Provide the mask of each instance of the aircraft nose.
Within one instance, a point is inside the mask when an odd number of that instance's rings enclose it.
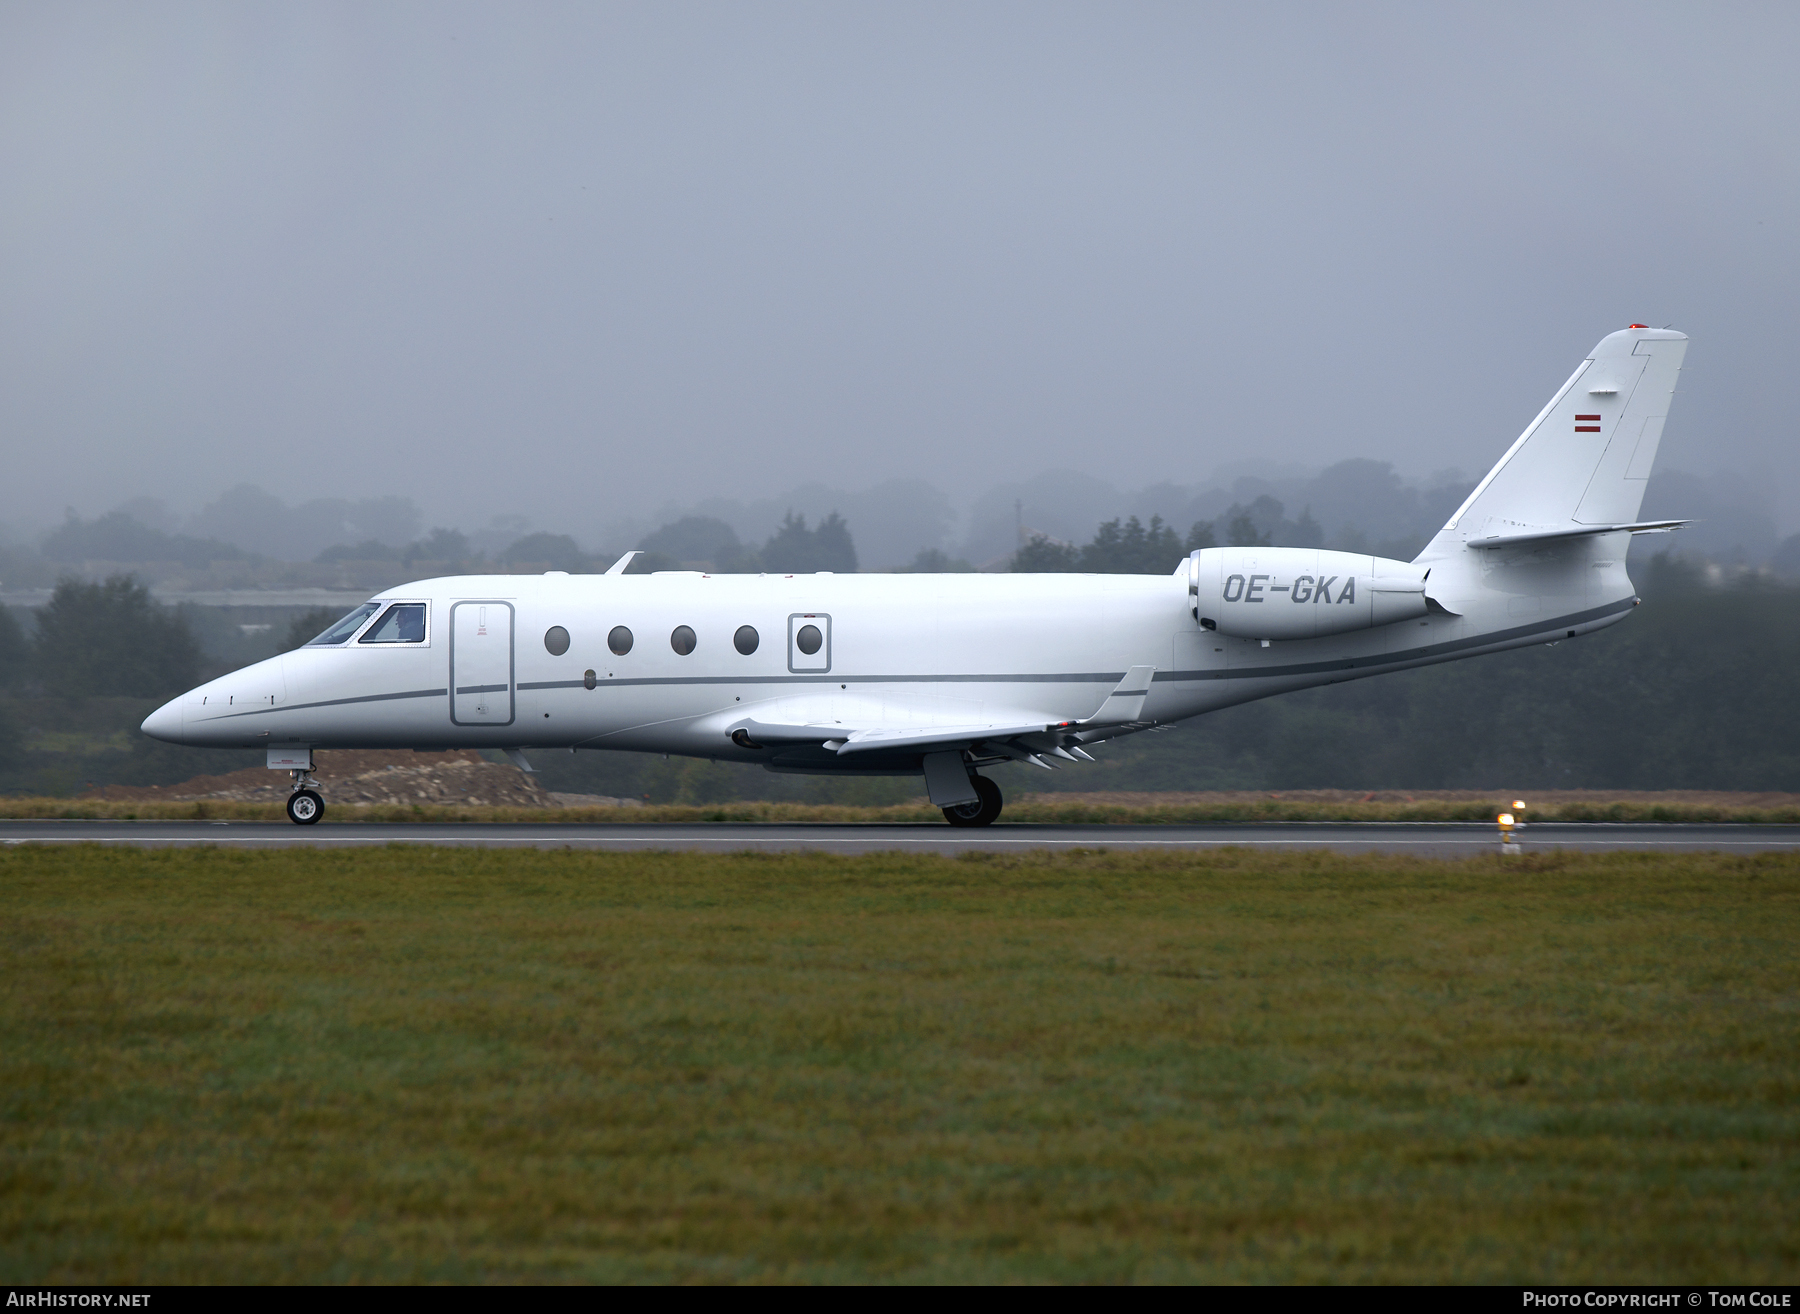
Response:
[[[143,722],[141,728],[143,732],[153,738],[172,743],[181,743],[183,739],[183,698],[177,698],[151,713]]]

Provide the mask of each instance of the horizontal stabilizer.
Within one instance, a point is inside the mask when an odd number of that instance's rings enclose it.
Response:
[[[1692,521],[1686,520],[1659,521],[1596,525],[1495,535],[1467,540],[1469,545],[1475,547],[1494,547],[1529,542],[1576,538],[1616,532],[1644,533],[1670,532]]]

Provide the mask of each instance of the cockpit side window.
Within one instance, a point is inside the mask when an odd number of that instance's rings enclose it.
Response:
[[[304,646],[333,646],[346,642],[355,632],[382,605],[376,601],[363,604],[335,623]]]
[[[364,644],[393,643],[422,643],[426,636],[426,603],[398,603],[391,606],[359,641]]]

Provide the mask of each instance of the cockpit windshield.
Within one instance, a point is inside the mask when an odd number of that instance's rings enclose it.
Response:
[[[360,641],[364,644],[379,643],[421,643],[425,640],[426,622],[426,605],[422,603],[400,603],[391,606],[381,619],[373,625]]]
[[[370,602],[359,606],[304,646],[331,646],[345,643],[356,631],[382,604],[376,602]]]

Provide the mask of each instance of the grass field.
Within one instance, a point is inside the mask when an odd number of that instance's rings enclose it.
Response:
[[[1005,1281],[1792,1282],[1800,1277],[1800,861],[1788,856],[1543,855],[1456,863],[1243,852],[986,857],[525,853],[397,847],[365,852],[22,848],[0,850],[0,1281]]]

